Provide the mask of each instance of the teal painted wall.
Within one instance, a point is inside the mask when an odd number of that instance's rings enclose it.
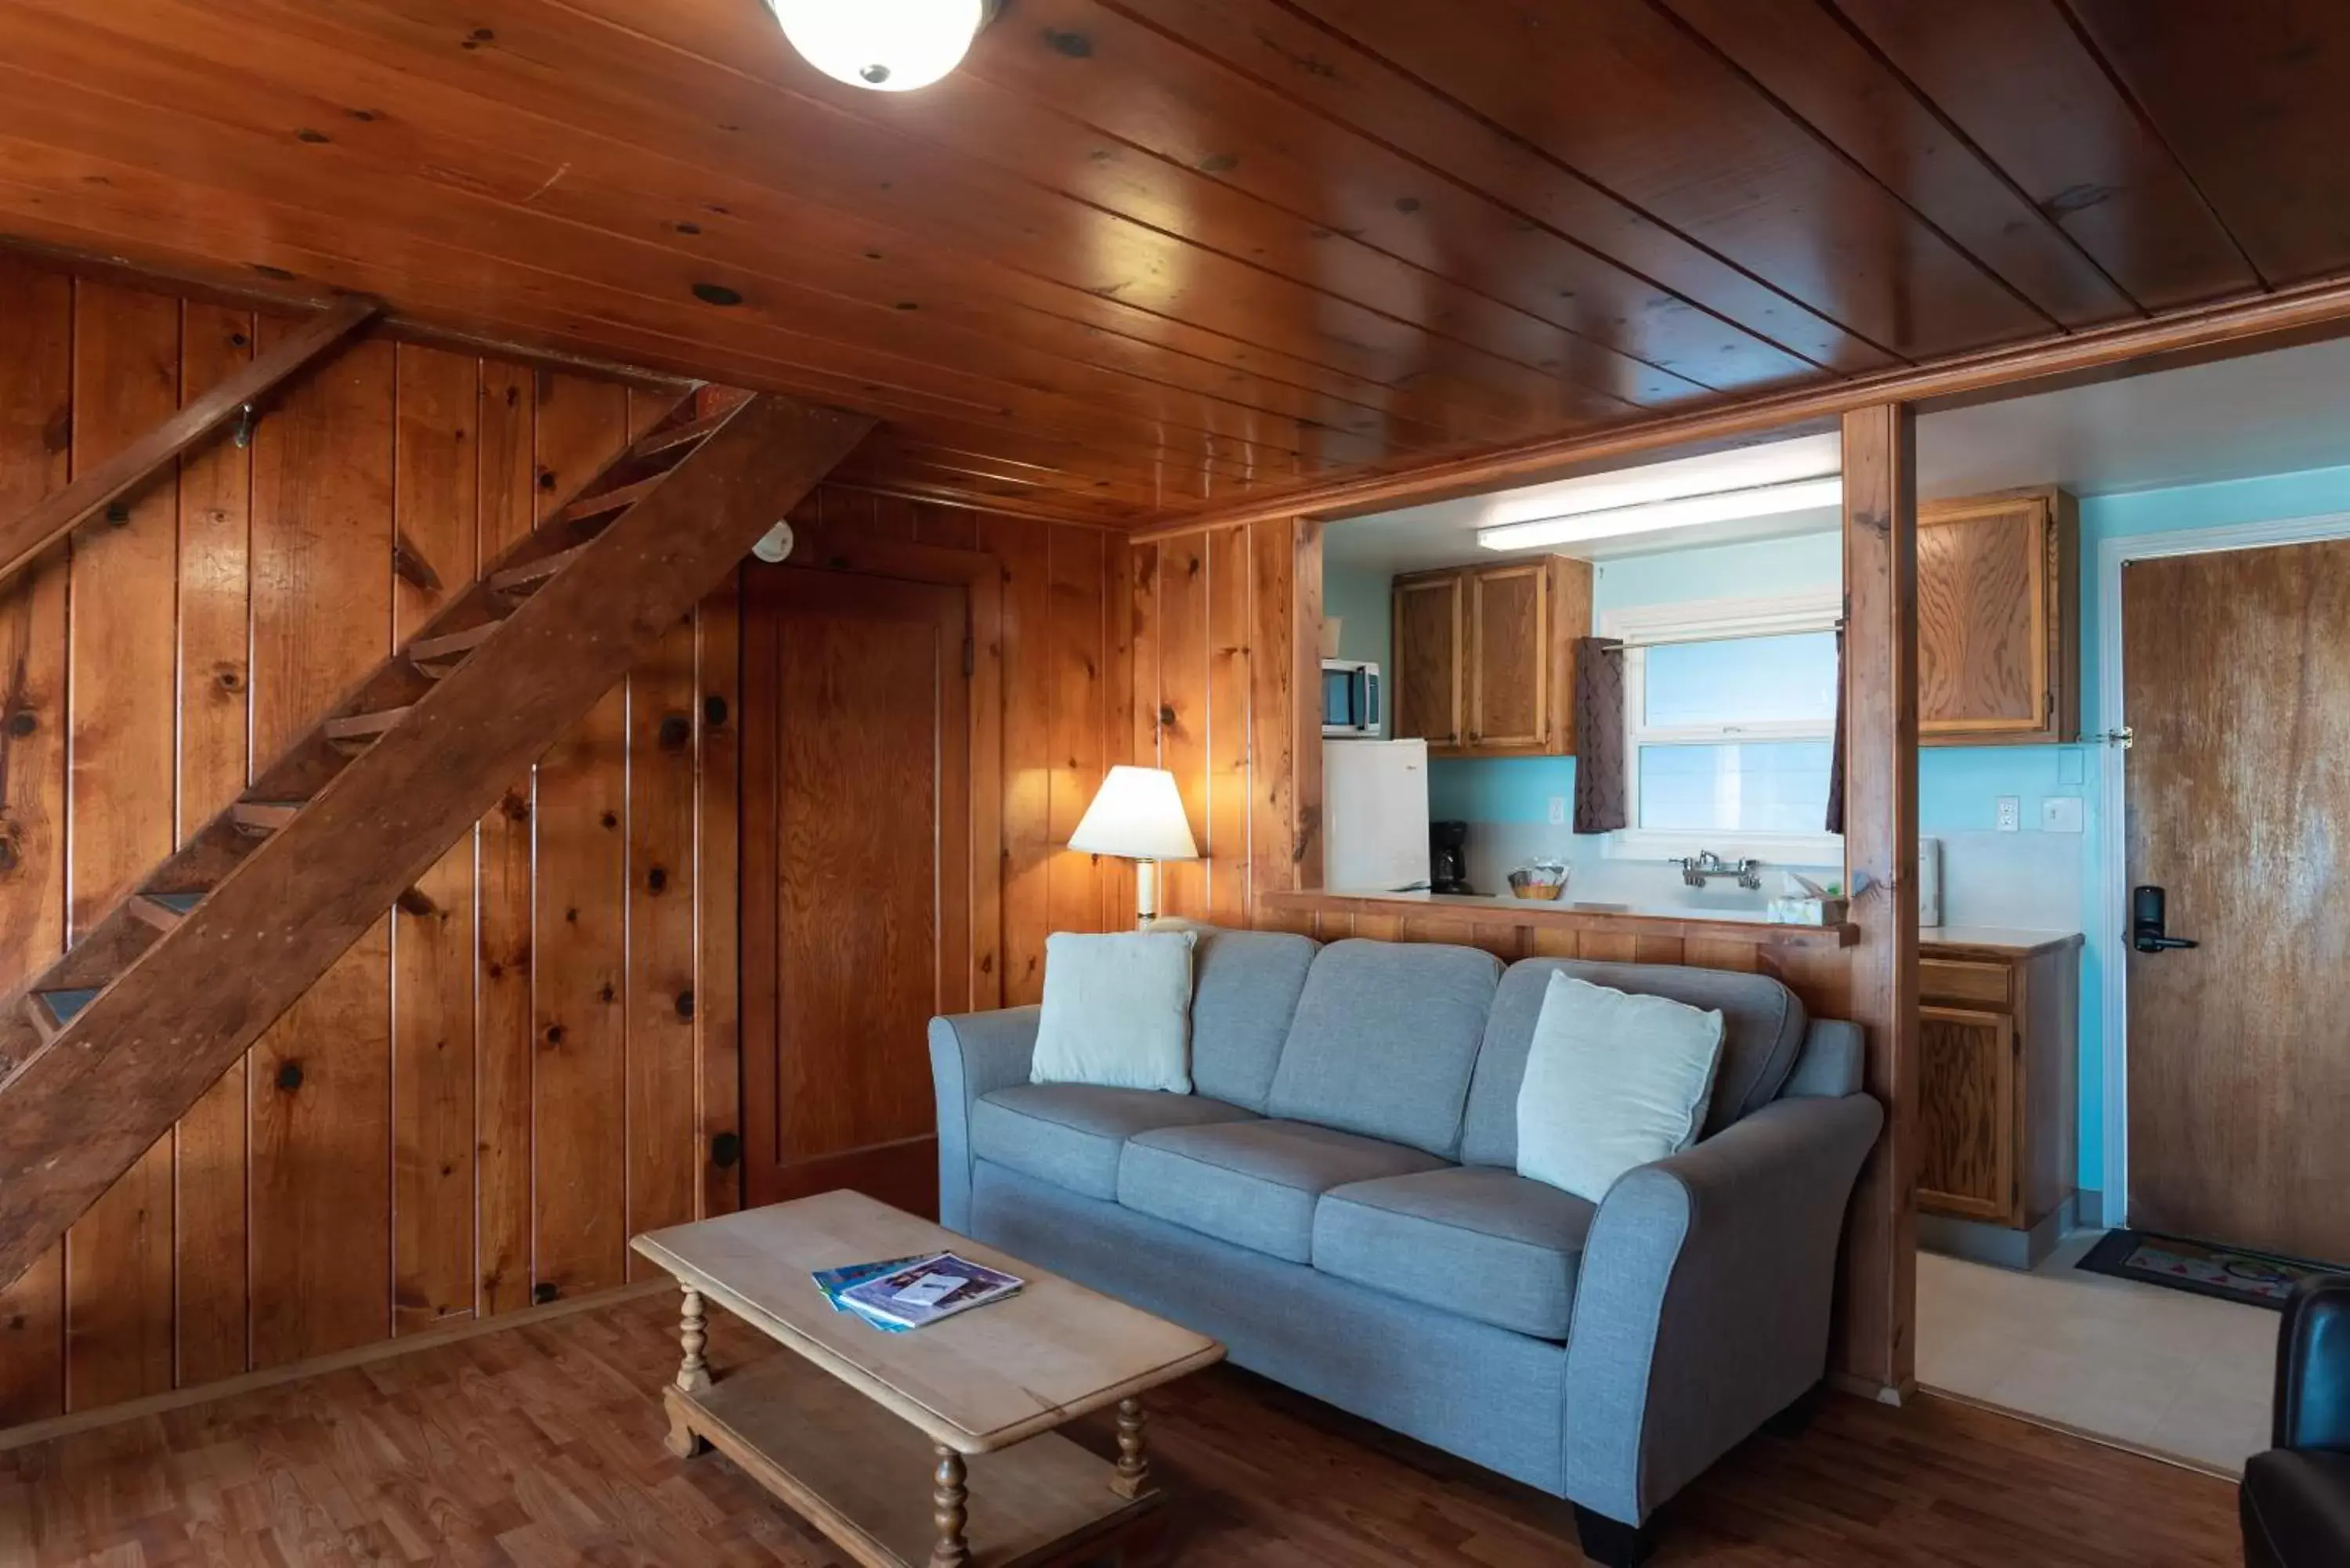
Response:
[[[1336,617],[1341,620],[1338,646],[1338,657],[1379,664],[1384,679],[1392,679],[1390,579],[1388,575],[1326,566],[1323,588],[1325,618]],[[1388,714],[1382,713],[1382,735],[1388,732]]]
[[[2104,541],[2187,530],[2350,513],[2350,465],[2249,479],[2082,500],[2083,732],[2097,734],[2111,727],[2100,697],[2103,678],[2096,564]],[[2081,1018],[2081,1179],[2084,1188],[2102,1187],[2104,1149],[2105,1056],[2104,976],[2095,951],[2085,952]],[[2084,835],[2082,930],[2093,929],[2104,918],[2096,878],[2095,846],[2102,830],[2103,767],[2110,764],[2112,753],[2103,746],[2085,747],[2088,832]]]
[[[1996,799],[2010,794],[2022,800],[2022,834],[1974,840],[1970,853],[1996,841],[2074,874],[2079,892],[2072,923],[2087,932],[2103,919],[2097,879],[2104,774],[2112,754],[2103,745],[1934,748],[1920,753],[1920,831],[1945,840],[1946,890],[1959,885],[1957,837],[1993,833]],[[2084,499],[2081,504],[2083,732],[2096,735],[2111,726],[2102,709],[2096,560],[2106,539],[2350,512],[2350,465],[2278,475]],[[1841,575],[1840,540],[1832,534],[1617,559],[1600,564],[1595,582],[1595,618],[1627,606],[1766,596],[1837,583]],[[1572,759],[1440,762],[1430,767],[1431,815],[1482,824],[1544,824],[1549,796],[1572,794]],[[2103,1185],[2105,1085],[2104,979],[2095,952],[2084,950],[2080,1014],[2080,1185],[2094,1191]],[[1386,659],[1385,578],[1345,584],[1347,656]],[[2085,832],[2077,836],[2040,833],[2041,802],[2054,795],[2084,798]]]

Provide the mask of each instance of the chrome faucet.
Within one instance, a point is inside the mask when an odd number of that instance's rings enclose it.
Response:
[[[1742,888],[1758,891],[1762,888],[1761,861],[1752,858],[1742,858],[1734,862],[1726,862],[1710,849],[1693,856],[1669,861],[1679,867],[1684,882],[1691,888],[1704,888],[1710,877],[1734,877]]]

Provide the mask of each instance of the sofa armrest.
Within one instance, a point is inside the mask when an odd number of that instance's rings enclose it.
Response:
[[[967,1232],[972,1173],[969,1124],[972,1106],[986,1094],[1028,1081],[1041,1012],[1039,1005],[931,1018],[929,1044],[937,1108],[941,1222],[949,1229]]]
[[[1625,1174],[1601,1203],[1586,1241],[1566,1352],[1564,1473],[1566,1496],[1586,1508],[1634,1525],[1721,1455],[1820,1381],[1825,1369],[1837,1251],[1851,1191],[1884,1117],[1872,1097],[1780,1099],[1685,1152]]]
[[[2280,1327],[2272,1420],[2272,1446],[2279,1449],[2350,1450],[2350,1275],[2311,1276],[2296,1286],[2286,1304]]]

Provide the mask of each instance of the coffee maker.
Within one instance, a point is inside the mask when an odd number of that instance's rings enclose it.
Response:
[[[1432,821],[1430,826],[1431,859],[1430,891],[1442,895],[1473,896],[1476,891],[1466,878],[1465,844],[1469,825],[1464,821]]]

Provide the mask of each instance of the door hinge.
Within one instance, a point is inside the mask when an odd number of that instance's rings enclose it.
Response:
[[[968,631],[962,642],[962,668],[963,676],[968,680],[975,675],[975,648],[972,637]]]

